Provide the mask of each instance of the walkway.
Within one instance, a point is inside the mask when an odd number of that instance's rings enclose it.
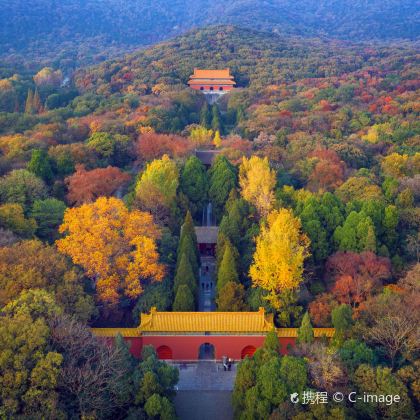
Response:
[[[200,312],[208,312],[216,310],[215,299],[216,292],[215,265],[215,261],[214,257],[210,256],[201,256],[201,265],[199,275],[199,308],[198,308]]]

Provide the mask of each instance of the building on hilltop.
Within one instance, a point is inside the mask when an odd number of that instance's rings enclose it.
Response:
[[[179,361],[196,361],[202,359],[221,360],[225,355],[237,361],[253,354],[257,348],[262,346],[267,333],[274,330],[277,334],[282,354],[287,354],[290,348],[295,345],[298,332],[298,328],[275,328],[272,314],[266,314],[263,308],[256,312],[160,312],[152,308],[150,314],[141,314],[141,321],[138,328],[96,328],[92,329],[93,334],[110,342],[119,334],[130,344],[130,352],[136,357],[140,357],[143,346],[150,345],[154,347],[160,359]],[[332,338],[335,332],[334,328],[314,328],[315,340],[323,337]]]
[[[191,88],[195,90],[199,90],[206,94],[216,94],[220,95],[232,90],[235,85],[234,77],[230,73],[229,69],[214,70],[202,69],[194,69],[194,74],[190,78],[188,84]]]

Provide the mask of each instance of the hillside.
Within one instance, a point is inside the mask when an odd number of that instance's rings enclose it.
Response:
[[[134,46],[148,45],[173,36],[195,27],[225,23],[239,24],[250,28],[287,34],[315,37],[324,37],[354,40],[378,39],[387,40],[403,38],[414,39],[419,36],[419,14],[416,1],[374,0],[367,2],[363,0],[305,0],[298,2],[287,0],[233,0],[228,3],[221,0],[212,1],[158,0],[151,2],[139,0],[127,2],[120,0],[69,0],[65,2],[54,0],[27,0],[23,1],[3,2],[0,11],[0,54],[10,60],[25,58],[54,62],[63,66],[71,64],[83,64],[98,61]]]
[[[258,91],[272,84],[287,83],[306,78],[317,78],[337,76],[371,66],[379,66],[397,69],[406,61],[410,60],[415,51],[410,44],[401,44],[396,48],[381,47],[373,48],[341,41],[325,41],[288,37],[230,26],[215,26],[193,31],[144,50],[140,50],[123,58],[107,61],[97,66],[80,70],[76,75],[76,84],[81,90],[108,95],[115,93],[125,93],[130,90],[138,91],[151,90],[154,85],[185,85],[194,68],[230,68],[238,87],[250,87]]]

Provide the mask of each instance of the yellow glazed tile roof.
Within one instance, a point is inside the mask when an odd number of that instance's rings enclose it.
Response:
[[[296,328],[277,328],[276,330],[279,338],[297,338],[298,329]],[[314,328],[314,335],[317,339],[323,336],[330,338],[334,336],[335,330],[334,328]]]
[[[196,78],[203,79],[231,79],[234,77],[230,75],[230,70],[228,69],[208,70],[210,69],[194,69],[194,73],[191,77],[191,79],[198,79]]]
[[[129,338],[132,337],[139,337],[141,334],[139,330],[139,328],[92,328],[91,330],[94,335],[100,337],[114,337],[119,333],[121,336]]]
[[[165,332],[169,333],[184,332],[188,332],[241,333],[267,332],[273,329],[273,323],[272,316],[268,315],[266,316],[263,307],[257,312],[159,312],[152,308],[151,314],[141,314],[141,324],[139,328],[143,332]]]

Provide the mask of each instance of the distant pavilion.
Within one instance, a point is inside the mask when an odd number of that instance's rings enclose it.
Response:
[[[194,74],[190,78],[188,84],[192,89],[197,90],[203,91],[203,93],[215,93],[222,94],[232,90],[235,85],[234,77],[230,73],[230,69],[213,70],[203,69],[198,69],[194,68]]]
[[[256,312],[160,312],[152,308],[150,314],[141,314],[140,326],[136,328],[92,328],[93,334],[111,342],[118,333],[130,344],[130,351],[136,357],[140,357],[143,346],[152,345],[156,350],[159,359],[188,362],[192,362],[203,359],[220,360],[225,356],[238,360],[253,355],[257,348],[262,346],[267,333],[274,330],[277,334],[282,354],[287,354],[290,348],[296,344],[298,328],[275,328],[272,314],[266,314],[262,307]],[[335,328],[314,328],[314,335],[316,339],[334,337]]]

